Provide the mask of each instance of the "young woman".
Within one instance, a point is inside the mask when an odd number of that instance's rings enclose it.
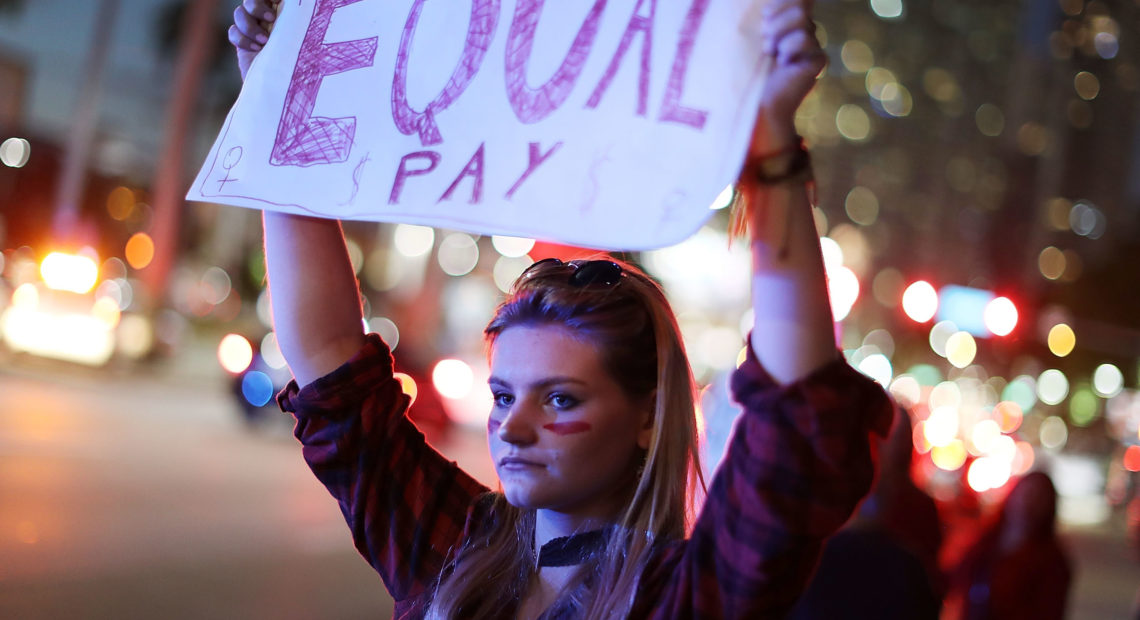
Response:
[[[820,251],[806,190],[811,168],[793,125],[793,115],[825,62],[813,33],[808,0],[769,1],[757,31],[772,62],[741,187],[751,207],[755,323],[747,360],[733,377],[735,395],[746,410],[699,515],[690,510],[697,467],[693,380],[673,314],[658,285],[632,266],[604,258],[581,262],[539,261],[522,274],[486,329],[494,404],[488,424],[488,439],[502,491],[485,488],[431,448],[405,415],[408,401],[392,376],[392,357],[378,336],[362,334],[360,297],[338,222],[266,212],[265,247],[278,341],[296,379],[278,399],[297,419],[296,433],[308,464],[341,505],[358,549],[380,574],[394,599],[398,618],[758,618],[782,616],[803,589],[825,538],[846,521],[873,478],[867,432],[890,425],[891,408],[882,390],[843,362],[836,350]],[[267,0],[243,0],[230,31],[243,74],[267,37],[273,13]]]

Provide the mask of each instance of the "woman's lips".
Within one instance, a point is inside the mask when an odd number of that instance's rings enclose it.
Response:
[[[499,462],[500,469],[507,470],[522,471],[545,467],[540,463],[518,457],[509,456],[501,459]]]

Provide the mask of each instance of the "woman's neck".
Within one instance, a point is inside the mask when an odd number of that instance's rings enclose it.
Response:
[[[613,518],[594,517],[575,515],[571,515],[548,509],[540,509],[536,511],[535,532],[535,552],[542,548],[542,546],[554,539],[605,528],[613,524]]]

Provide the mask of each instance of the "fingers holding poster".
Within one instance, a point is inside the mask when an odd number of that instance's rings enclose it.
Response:
[[[747,146],[760,88],[758,43],[742,34],[738,24],[753,0],[596,0],[579,4],[537,0],[471,0],[460,4],[420,0],[289,0],[266,47],[254,62],[243,90],[189,194],[189,199],[337,218],[406,222],[479,232],[531,237],[608,249],[643,249],[676,243],[696,230],[708,216],[708,205],[734,179]]]

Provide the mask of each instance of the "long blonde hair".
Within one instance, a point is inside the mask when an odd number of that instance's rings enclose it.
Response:
[[[558,325],[569,328],[599,346],[606,368],[631,397],[654,396],[653,434],[643,466],[630,486],[628,504],[610,531],[608,544],[582,566],[576,578],[553,605],[571,605],[582,618],[621,618],[629,615],[642,574],[658,545],[685,538],[695,518],[696,491],[705,489],[698,456],[694,381],[674,315],[659,285],[634,266],[602,256],[620,266],[622,275],[615,282],[575,284],[570,277],[583,262],[540,261],[522,274],[484,332],[490,348],[505,329],[520,325]],[[490,512],[494,522],[455,554],[440,576],[428,618],[496,618],[522,599],[535,572],[534,524],[536,512],[511,506],[501,494],[495,494]]]

